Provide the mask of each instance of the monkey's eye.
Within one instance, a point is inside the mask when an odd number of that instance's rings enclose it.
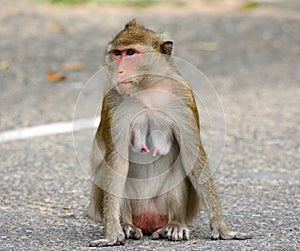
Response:
[[[136,52],[136,50],[134,49],[127,49],[126,54],[126,55],[131,56],[135,54]]]
[[[113,50],[112,53],[113,56],[120,56],[122,54],[120,50]]]

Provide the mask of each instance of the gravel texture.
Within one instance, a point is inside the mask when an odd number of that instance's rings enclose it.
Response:
[[[167,31],[175,40],[175,55],[184,59],[201,69],[213,84],[220,98],[225,114],[227,127],[226,146],[221,164],[214,173],[217,188],[221,199],[226,220],[231,229],[251,233],[254,238],[244,241],[211,241],[207,216],[203,212],[190,224],[191,240],[183,242],[153,241],[147,236],[138,241],[128,240],[124,246],[105,248],[105,250],[300,250],[299,233],[300,151],[300,109],[300,4],[294,1],[292,5],[270,4],[246,11],[206,11],[185,7],[134,9],[130,8],[85,6],[69,7],[55,7],[29,4],[24,1],[0,0],[0,63],[0,86],[0,131],[72,119],[76,99],[87,80],[100,68],[106,43],[134,16],[146,26],[158,31]],[[102,237],[102,225],[87,218],[86,210],[91,182],[77,162],[71,133],[17,141],[0,143],[0,250],[98,250],[88,247],[88,241]],[[47,83],[46,76],[50,69],[67,76],[66,80],[58,83]],[[84,69],[77,71],[60,70],[61,64],[74,61],[83,63]],[[86,138],[86,131],[75,134],[81,140],[83,149],[89,149],[90,143]],[[53,27],[59,24],[66,32],[53,32]],[[44,204],[72,207],[67,209],[48,207]],[[3,69],[4,61],[9,61],[9,69]]]

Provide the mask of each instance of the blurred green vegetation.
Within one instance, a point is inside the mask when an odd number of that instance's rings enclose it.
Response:
[[[242,6],[242,10],[245,10],[254,8],[258,7],[258,2],[253,0],[249,0],[251,1],[246,1]]]
[[[87,2],[87,0],[49,0],[47,1],[53,3],[58,4],[75,4]]]
[[[145,7],[150,6],[155,4],[168,3],[179,5],[177,4],[183,4],[183,0],[133,0],[37,0],[35,1],[42,2],[47,2],[55,4],[69,5],[76,4],[89,3],[107,5],[121,5],[134,6]]]

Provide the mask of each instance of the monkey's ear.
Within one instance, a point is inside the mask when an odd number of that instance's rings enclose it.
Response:
[[[112,49],[112,43],[109,43],[107,47],[107,51],[105,52],[109,53]]]
[[[161,43],[160,46],[160,52],[164,54],[166,54],[170,56],[172,54],[173,46],[173,42],[171,41],[165,41]]]

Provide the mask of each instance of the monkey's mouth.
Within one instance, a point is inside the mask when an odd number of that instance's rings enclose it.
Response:
[[[117,86],[120,88],[128,88],[133,86],[133,82],[131,81],[125,81],[117,83]]]

